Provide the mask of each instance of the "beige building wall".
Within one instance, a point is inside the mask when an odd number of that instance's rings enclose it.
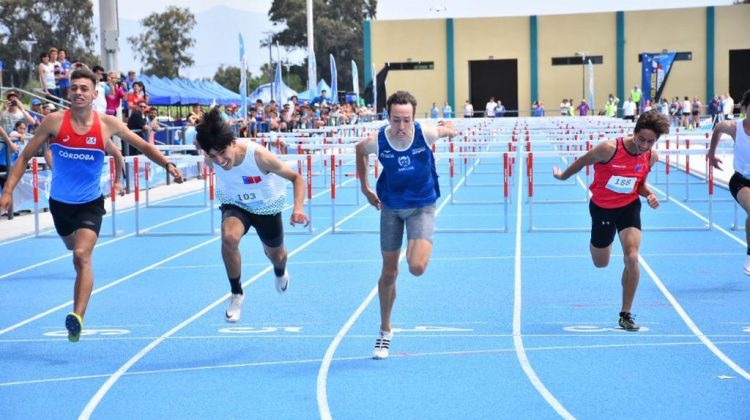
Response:
[[[442,105],[447,99],[447,87],[446,22],[442,19],[424,20],[372,21],[372,59],[377,72],[381,70],[386,62],[429,61],[434,62],[434,70],[411,70],[407,71],[391,70],[388,75],[386,83],[389,94],[399,90],[406,90],[412,93],[418,101],[416,113],[419,118],[427,115],[433,102]]]
[[[674,95],[682,98],[687,95],[692,100],[693,96],[698,96],[703,103],[706,90],[706,8],[679,9],[625,12],[625,47],[624,51],[625,63],[625,95],[627,96],[634,85],[641,85],[641,64],[638,60],[638,54],[645,52],[659,53],[663,50],[679,52],[692,52],[692,60],[674,62],[662,96],[671,99]]]
[[[750,49],[750,4],[743,4],[729,7],[716,7],[715,12],[715,55],[714,88],[715,95],[728,93],[729,87],[729,50],[735,50]],[[734,98],[735,102],[739,102],[740,98]],[[749,74],[750,69],[746,69]]]
[[[614,93],[616,84],[616,13],[611,13],[541,16],[537,17],[538,35],[538,84],[539,100],[543,102],[546,115],[559,115],[559,106],[563,98],[572,99],[576,105],[581,102],[585,82],[585,99],[589,102],[589,91],[588,68],[584,72],[583,65],[552,65],[552,57],[571,57],[580,52],[603,57],[603,64],[594,65],[594,106],[601,109],[609,93]],[[529,105],[526,109],[528,115]]]
[[[581,100],[583,78],[581,66],[569,65],[551,66],[552,57],[571,57],[580,51],[603,56],[603,64],[594,66],[595,78],[595,107],[602,108],[608,93],[617,94],[617,12],[603,13],[537,16],[538,75],[538,97],[545,105],[548,115],[557,115],[561,98],[573,98],[577,103]],[[697,96],[706,103],[706,7],[624,12],[624,96],[636,84],[641,85],[641,64],[638,60],[638,53],[666,51],[692,52],[692,61],[676,61],[664,91],[664,96]],[[446,21],[442,19],[426,20],[373,21],[371,25],[372,58],[378,70],[387,62],[434,61],[434,70],[389,72],[387,91],[406,89],[414,93],[419,102],[418,112],[423,116],[433,102],[442,103],[447,99],[447,62]],[[469,98],[469,64],[471,60],[518,59],[518,98],[520,111],[528,113],[531,105],[530,17],[510,17],[454,19],[454,113],[459,114],[465,100]],[[715,6],[715,43],[714,92],[726,93],[729,87],[729,51],[735,49],[750,49],[750,5]],[[487,98],[474,98],[474,102],[485,102]],[[588,81],[586,72],[586,95],[588,100]]]
[[[469,97],[469,62],[473,60],[504,59],[517,59],[518,83],[518,95],[519,107],[529,107],[528,93],[530,89],[530,56],[529,17],[509,17],[505,18],[486,18],[458,19],[454,20],[455,101],[459,116],[464,103]],[[479,98],[478,102],[482,104],[486,103],[490,96],[499,96],[492,92],[488,92],[485,98]],[[484,111],[483,105],[481,110],[475,107],[475,111]]]

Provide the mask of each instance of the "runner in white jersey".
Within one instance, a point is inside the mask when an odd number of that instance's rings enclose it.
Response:
[[[734,142],[734,156],[733,165],[735,172],[729,182],[729,189],[735,199],[745,211],[747,215],[745,223],[746,228],[747,254],[744,265],[744,273],[750,276],[750,119],[746,118],[739,120],[726,120],[718,122],[714,128],[708,153],[709,162],[714,168],[721,169],[720,165],[722,161],[715,156],[718,143],[723,134],[730,136]],[[750,90],[746,90],[743,95],[740,104],[742,113],[746,115],[750,105]]]
[[[213,108],[196,127],[196,145],[205,152],[207,164],[214,167],[217,181],[217,195],[221,203],[222,219],[221,233],[222,239],[221,251],[231,289],[231,294],[225,316],[225,321],[233,323],[239,321],[244,297],[241,281],[241,255],[239,249],[240,240],[249,231],[250,227],[254,227],[262,243],[266,255],[273,265],[276,278],[275,285],[278,292],[283,293],[287,290],[290,277],[286,269],[287,253],[283,241],[283,227],[281,212],[285,204],[285,179],[293,183],[294,205],[290,220],[290,224],[309,224],[309,220],[303,209],[305,189],[303,179],[271,152],[250,141],[236,139],[230,126],[224,122],[218,109]]]

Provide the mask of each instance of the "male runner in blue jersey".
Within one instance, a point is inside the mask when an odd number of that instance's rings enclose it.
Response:
[[[431,145],[440,138],[455,135],[452,122],[438,122],[438,126],[415,123],[416,100],[409,92],[397,91],[387,99],[388,124],[356,145],[356,164],[362,192],[371,204],[381,211],[380,224],[381,251],[383,263],[378,285],[381,319],[380,333],[373,352],[373,359],[388,358],[390,342],[392,338],[391,314],[396,295],[395,283],[398,275],[398,262],[403,239],[404,225],[407,232],[407,245],[406,256],[410,273],[418,277],[425,272],[430,257],[437,199],[440,195],[436,170]],[[370,190],[368,180],[369,154],[376,154],[383,168],[376,186],[376,193]]]

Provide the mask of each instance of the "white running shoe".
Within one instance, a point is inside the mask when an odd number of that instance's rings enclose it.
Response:
[[[239,321],[241,316],[242,305],[244,301],[244,294],[232,294],[228,300],[229,304],[225,313],[225,321],[231,323],[235,323]]]
[[[289,270],[285,270],[285,272],[282,276],[278,277],[275,278],[275,287],[278,293],[283,294],[287,289],[289,284],[290,278],[288,271]]]
[[[386,332],[381,330],[378,338],[377,338],[375,346],[373,351],[372,358],[378,360],[386,359],[389,355],[389,351],[390,341],[392,340],[393,334],[391,331]]]
[[[747,255],[745,260],[744,267],[744,274],[749,275],[750,275],[750,255]]]

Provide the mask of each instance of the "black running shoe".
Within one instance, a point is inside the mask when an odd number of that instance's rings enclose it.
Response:
[[[635,315],[634,315],[629,312],[620,313],[619,324],[624,330],[631,331],[637,331],[641,328],[634,320]]]

